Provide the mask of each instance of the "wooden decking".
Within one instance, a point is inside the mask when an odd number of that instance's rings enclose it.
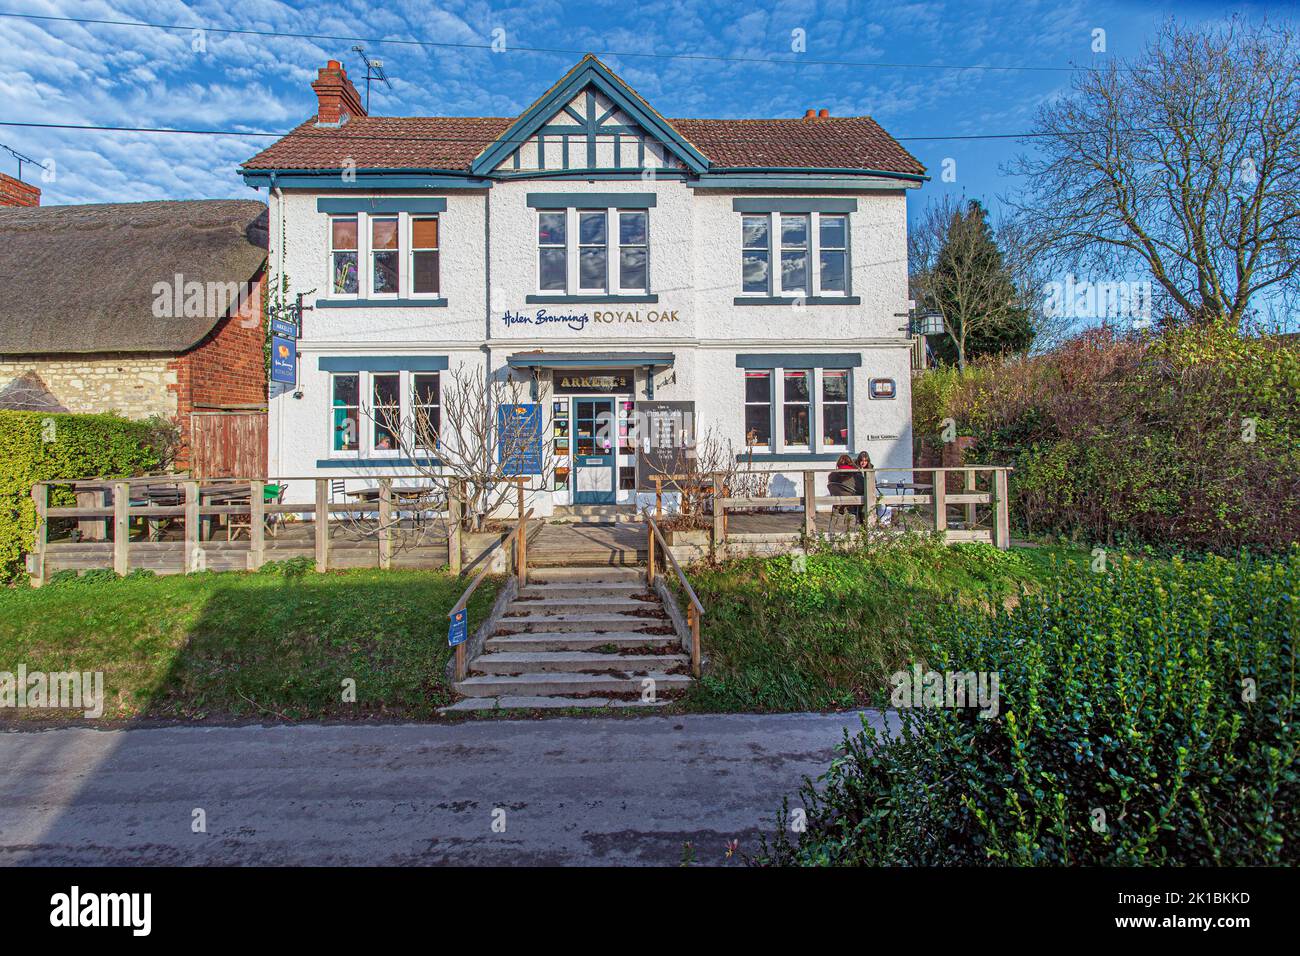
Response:
[[[647,536],[645,524],[629,523],[593,524],[576,523],[544,525],[536,538],[529,541],[528,562],[531,567],[551,567],[567,565],[584,566],[632,566],[643,564],[646,559]]]

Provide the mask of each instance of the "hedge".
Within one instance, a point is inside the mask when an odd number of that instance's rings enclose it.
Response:
[[[158,444],[159,427],[153,420],[133,421],[109,414],[50,414],[35,412],[0,411],[0,580],[12,580],[24,572],[23,557],[34,541],[35,511],[30,494],[32,485],[40,480],[127,477],[157,470],[166,457],[166,450]],[[52,489],[51,505],[74,505],[75,499],[68,489]]]
[[[997,672],[999,712],[987,719],[971,708],[940,707],[900,708],[901,734],[887,738],[869,729],[848,741],[847,755],[833,765],[820,786],[804,784],[805,833],[792,838],[788,805],[773,845],[763,845],[758,862],[809,865],[1293,865],[1300,862],[1300,726],[1297,717],[1296,643],[1300,636],[1300,547],[1278,559],[1209,557],[1161,566],[1123,560],[1103,574],[1080,569],[1058,577],[1011,609],[993,613],[946,605],[923,664],[936,672]]]

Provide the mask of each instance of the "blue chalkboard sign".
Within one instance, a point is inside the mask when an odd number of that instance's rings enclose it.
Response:
[[[542,470],[541,427],[541,406],[535,403],[502,404],[498,408],[498,456],[502,472],[507,475],[540,475]]]
[[[296,384],[297,348],[297,343],[295,339],[273,336],[271,342],[271,378],[274,382],[291,385]]]
[[[467,609],[461,609],[453,614],[450,618],[448,637],[448,644],[450,648],[466,642],[468,636],[467,631]]]

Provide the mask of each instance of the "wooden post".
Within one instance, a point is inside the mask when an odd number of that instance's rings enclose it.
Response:
[[[189,480],[183,483],[185,494],[185,519],[184,524],[183,573],[190,573],[196,567],[196,555],[199,547],[200,535],[200,486],[198,481]]]
[[[994,493],[995,511],[993,537],[995,546],[1004,550],[1009,548],[1009,513],[1008,490],[1008,476],[1005,468],[994,469],[995,489]]]
[[[700,650],[700,634],[699,617],[693,603],[688,605],[688,620],[691,633],[691,666],[692,676],[698,679],[701,673]]]
[[[114,571],[122,577],[128,572],[129,564],[129,509],[130,503],[129,484],[125,482],[115,482],[113,486],[114,506],[114,528],[113,551]]]
[[[455,677],[457,681],[461,681],[465,679],[467,674],[467,666],[465,644],[461,643],[456,646],[454,651],[455,661]]]
[[[380,527],[379,542],[379,565],[381,569],[387,569],[391,567],[392,546],[393,542],[391,525],[392,521],[392,478],[380,478],[379,483],[379,506],[378,519]]]
[[[315,484],[314,534],[316,572],[324,572],[328,569],[329,549],[329,479],[317,478]]]
[[[656,501],[655,514],[656,520],[662,516],[662,477],[657,475],[654,478],[656,490]]]
[[[82,541],[107,541],[105,518],[100,517],[91,519],[78,519],[77,526]],[[81,508],[104,508],[107,503],[107,491],[101,488],[96,490],[75,491],[76,507]]]
[[[816,534],[816,473],[812,471],[804,471],[803,478],[804,533],[809,539]]]
[[[932,472],[932,501],[934,510],[933,521],[933,527],[936,532],[944,535],[946,540],[947,525],[946,482],[947,472],[935,468]]]
[[[648,537],[647,558],[647,584],[649,588],[653,589],[656,571],[655,565],[656,557],[655,553],[656,549],[656,542],[654,532],[654,528],[648,520],[646,524]]]
[[[526,567],[526,547],[527,531],[524,506],[525,502],[525,479],[521,476],[518,480],[517,497],[517,509],[518,515],[517,528],[516,573],[521,589],[526,583],[527,574]]]
[[[976,511],[976,505],[972,503],[968,503],[965,507],[965,521],[966,529],[971,530],[975,528],[977,522]],[[976,493],[976,481],[975,472],[972,468],[965,471],[964,486],[964,491],[967,495]]]
[[[724,546],[726,536],[725,521],[725,506],[720,502],[725,493],[722,480],[720,476],[715,475],[712,480],[713,484],[713,523],[712,534],[714,549]]]
[[[878,489],[876,480],[875,469],[864,472],[864,497],[865,523],[872,526],[877,522],[878,500]]]
[[[461,574],[462,558],[462,547],[461,534],[462,512],[464,489],[462,480],[453,480],[448,487],[448,548],[449,568],[452,573],[457,575]]]
[[[258,570],[265,562],[265,481],[259,479],[250,481],[250,539],[248,564],[249,570]]]
[[[45,581],[45,560],[48,536],[48,485],[38,481],[32,487],[31,492],[35,513],[35,531],[30,573],[32,587],[40,587]]]

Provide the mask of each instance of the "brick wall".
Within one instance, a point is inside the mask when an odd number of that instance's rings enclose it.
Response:
[[[41,190],[37,187],[14,178],[4,173],[0,173],[0,206],[40,206]]]
[[[57,357],[8,355],[0,357],[0,384],[5,384],[29,371],[36,371],[54,396],[72,413],[98,413],[114,411],[128,418],[137,419],[157,415],[170,419],[177,415],[176,373],[170,366],[169,355],[132,355],[86,354]]]
[[[198,345],[167,363],[175,378],[174,390],[177,420],[181,431],[182,447],[175,467],[182,469],[189,467],[190,417],[196,406],[228,406],[267,405],[267,385],[264,360],[265,337],[262,322],[262,298],[265,294],[266,280],[264,272],[257,279],[254,293],[237,314],[222,319]]]

